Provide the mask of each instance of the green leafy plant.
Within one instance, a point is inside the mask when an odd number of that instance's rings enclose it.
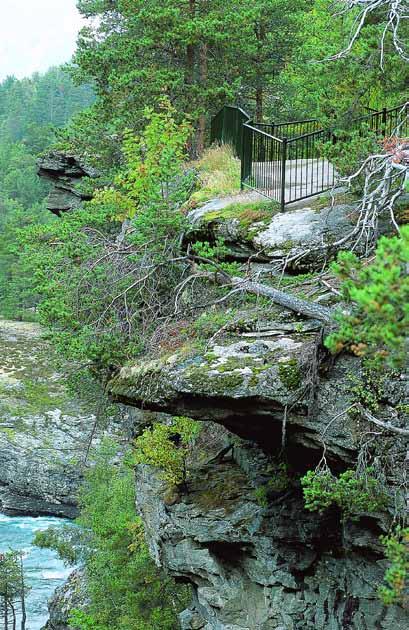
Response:
[[[147,464],[155,466],[161,469],[161,477],[171,485],[180,485],[186,483],[188,476],[187,460],[191,451],[192,445],[200,430],[200,424],[186,417],[175,417],[171,424],[156,424],[152,427],[145,430],[135,441],[135,462],[139,464]]]
[[[287,464],[284,461],[276,465],[271,466],[272,477],[265,483],[257,487],[254,491],[254,495],[257,502],[261,507],[268,507],[269,501],[272,495],[282,492],[289,488],[291,481]]]
[[[285,386],[290,390],[295,390],[299,388],[301,384],[302,380],[302,376],[298,364],[297,359],[293,358],[285,361],[279,362],[278,368],[278,372],[280,379]]]
[[[372,468],[367,468],[364,475],[359,475],[353,470],[347,470],[338,477],[334,476],[329,469],[308,471],[305,476],[301,478],[306,509],[312,512],[316,511],[322,513],[332,505],[336,505],[342,512],[344,518],[354,518],[362,512],[373,512],[385,507],[387,503],[387,498],[380,483],[372,474]]]
[[[385,605],[389,605],[399,603],[403,605],[409,603],[409,528],[403,528],[399,526],[388,535],[381,537],[381,541],[385,549],[385,554],[390,563],[390,565],[385,574],[384,581],[387,583],[379,588],[379,596]]]
[[[405,362],[407,347],[407,331],[409,327],[409,276],[407,272],[409,261],[409,226],[402,226],[401,235],[391,238],[383,237],[379,240],[374,261],[367,265],[363,264],[352,252],[344,252],[339,255],[338,262],[333,265],[333,270],[342,280],[343,297],[351,304],[351,312],[338,312],[337,319],[340,328],[326,338],[325,343],[333,354],[347,348],[358,356],[371,358],[375,364],[381,365],[385,363],[392,367],[399,367]]]
[[[341,129],[334,131],[337,141],[336,143],[329,143],[323,146],[322,155],[326,157],[335,167],[340,176],[348,176],[355,172],[363,161],[372,153],[379,153],[380,148],[376,135],[370,132],[370,130],[363,125],[360,130],[350,131],[345,131]],[[363,182],[363,178],[354,180],[354,187],[353,192],[360,192]],[[348,128],[348,123],[346,120],[346,128]]]
[[[86,473],[84,482],[80,491],[80,515],[75,525],[36,533],[36,545],[56,550],[66,563],[84,567],[87,577],[84,587],[84,600],[88,601],[84,609],[71,610],[70,626],[76,630],[173,630],[177,625],[177,613],[187,605],[189,593],[185,587],[179,586],[155,566],[145,542],[142,522],[135,512],[135,482],[130,453],[123,453],[123,446],[106,439],[93,455],[92,464]]]
[[[379,407],[379,403],[384,394],[385,376],[385,370],[382,370],[376,362],[371,361],[371,359],[364,359],[361,374],[352,373],[348,374],[349,384],[349,391],[353,401],[358,403],[372,412],[376,412]],[[355,410],[351,410],[352,415]]]
[[[226,262],[222,260],[229,256],[229,248],[227,247],[223,238],[219,238],[212,244],[207,241],[197,241],[192,244],[192,252],[197,256],[209,260],[209,262],[200,262],[200,268],[206,270],[214,272],[219,269],[232,276],[239,276],[242,272],[241,265],[236,262]]]
[[[234,323],[234,311],[227,309],[222,311],[216,309],[203,312],[193,323],[193,330],[196,336],[197,336],[201,339],[206,339],[216,333],[230,322]]]

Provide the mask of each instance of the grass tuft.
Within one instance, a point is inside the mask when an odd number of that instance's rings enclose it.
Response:
[[[193,207],[217,197],[223,197],[240,193],[240,160],[234,156],[232,149],[229,145],[213,146],[204,152],[202,157],[195,165],[199,172],[200,176],[200,189],[193,194],[190,200],[189,205]]]

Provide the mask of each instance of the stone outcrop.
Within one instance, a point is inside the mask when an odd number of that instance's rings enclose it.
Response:
[[[310,630],[385,629],[403,630],[407,627],[408,613],[399,607],[384,608],[377,595],[377,589],[386,567],[379,544],[381,522],[368,515],[357,522],[342,526],[338,514],[333,511],[320,516],[305,511],[300,490],[291,485],[274,493],[266,507],[257,500],[257,489],[266,478],[269,462],[265,454],[253,444],[244,443],[230,436],[235,445],[234,456],[203,465],[193,473],[188,493],[171,506],[166,499],[166,486],[149,467],[139,467],[137,478],[138,508],[143,519],[152,556],[176,578],[192,583],[194,595],[192,607],[181,614],[181,629],[186,630]]]
[[[58,152],[52,152],[38,160],[38,175],[42,178],[46,180],[51,184],[51,188],[47,202],[47,209],[58,216],[65,212],[71,211],[79,207],[83,202],[92,199],[91,195],[79,191],[77,186],[83,178],[87,177],[91,178],[95,178],[99,175],[97,170],[84,163],[81,159],[76,156]]]
[[[82,464],[86,458],[91,438],[96,444],[105,432],[95,426],[95,415],[68,391],[66,385],[66,372],[76,367],[58,364],[49,345],[42,339],[40,327],[34,324],[0,321],[0,351],[1,355],[0,380],[0,511],[8,514],[51,515],[72,518],[77,514],[77,490],[82,477]],[[120,431],[120,425],[113,422],[107,432]]]
[[[50,617],[46,625],[42,630],[72,630],[72,626],[69,625],[69,619],[73,609],[80,610],[85,610],[88,604],[88,598],[85,583],[86,583],[85,576],[82,570],[75,570],[70,576],[63,586],[56,590],[48,605]]]
[[[108,386],[115,399],[145,409],[190,416],[204,422],[204,446],[198,445],[197,462],[192,462],[188,493],[173,495],[152,468],[140,466],[137,472],[137,502],[146,530],[147,540],[155,561],[178,579],[192,583],[194,595],[192,607],[180,616],[183,630],[403,630],[409,623],[408,611],[397,606],[385,608],[376,594],[386,567],[378,536],[387,531],[391,520],[387,513],[361,514],[358,520],[343,523],[338,509],[330,509],[322,515],[306,512],[298,478],[319,464],[325,443],[326,461],[336,473],[355,466],[364,435],[371,435],[372,426],[346,412],[356,399],[352,385],[362,377],[360,360],[345,355],[332,364],[320,347],[320,323],[306,321],[273,308],[256,330],[213,341],[203,353],[192,351],[188,358],[183,352],[124,367]],[[388,484],[391,495],[397,487],[407,448],[406,442],[384,433],[380,447],[388,462]],[[386,384],[377,416],[388,420],[391,408],[409,403],[409,378],[404,374]],[[285,443],[285,459],[292,473],[283,486],[277,464]],[[221,432],[223,438],[215,443],[214,436]],[[223,445],[229,447],[224,457]]]
[[[290,271],[319,270],[328,258],[334,257],[339,250],[345,248],[342,244],[334,245],[352,231],[357,214],[357,202],[352,195],[339,190],[332,199],[329,193],[290,204],[283,213],[273,201],[269,207],[267,203],[260,205],[261,196],[253,192],[224,199],[216,199],[190,211],[188,217],[190,232],[187,236],[187,240],[193,242],[200,239],[212,242],[222,239],[228,259],[246,260],[251,256],[253,260],[277,262],[286,260],[286,269]],[[387,222],[379,226],[380,233],[386,233],[391,229]],[[402,197],[401,205],[405,203]]]

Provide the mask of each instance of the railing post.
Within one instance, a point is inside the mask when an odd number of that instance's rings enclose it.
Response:
[[[242,140],[241,163],[241,189],[244,190],[244,184],[251,175],[252,169],[252,137],[253,131],[244,123],[242,123]]]
[[[281,167],[281,182],[280,201],[281,211],[284,211],[285,207],[285,195],[286,173],[287,149],[288,140],[285,136],[282,140],[282,144]]]
[[[384,107],[382,111],[382,125],[383,125],[382,130],[382,134],[385,138],[386,134],[386,130],[387,114],[387,108]]]

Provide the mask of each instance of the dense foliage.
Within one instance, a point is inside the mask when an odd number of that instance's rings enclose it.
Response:
[[[409,325],[409,277],[408,273],[409,255],[409,226],[402,226],[400,235],[392,238],[383,237],[379,240],[374,261],[369,264],[362,263],[352,252],[343,252],[332,267],[342,280],[343,297],[354,305],[350,313],[343,312],[338,315],[339,329],[327,338],[326,345],[334,352],[338,352],[345,348],[352,350],[356,355],[371,358],[376,362],[385,361],[392,367],[401,366],[407,357],[407,333]]]
[[[309,471],[301,480],[306,508],[310,511],[317,511],[321,513],[332,505],[337,506],[341,511],[344,518],[354,518],[361,513],[374,512],[386,506],[387,500],[380,483],[372,474],[373,470],[369,469],[360,474],[353,470],[347,470],[337,477],[328,470]]]
[[[135,485],[133,471],[116,444],[106,441],[96,454],[93,465],[88,471],[80,496],[81,514],[75,527],[39,532],[35,541],[39,546],[55,548],[67,563],[79,563],[84,565],[87,578],[86,589],[90,602],[86,609],[73,611],[71,625],[78,630],[172,630],[177,626],[176,614],[187,604],[187,593],[185,587],[179,587],[154,566],[145,543],[141,521],[135,514]]]
[[[26,596],[30,589],[26,584],[22,559],[24,554],[20,551],[10,551],[5,553],[0,553],[0,616],[3,620],[4,628],[11,628],[15,629],[18,620],[17,617],[20,617],[19,623],[21,630],[25,630],[27,619],[25,604]]]
[[[343,2],[294,0],[219,1],[177,0],[119,1],[81,0],[78,7],[84,16],[92,19],[80,35],[72,73],[78,82],[93,82],[99,97],[95,106],[77,118],[66,134],[66,145],[101,163],[112,165],[120,159],[120,148],[125,129],[140,130],[143,110],[148,105],[154,108],[163,95],[168,96],[182,118],[187,116],[192,122],[194,130],[190,145],[191,153],[201,153],[207,137],[209,119],[224,103],[238,103],[259,120],[286,119],[315,116],[339,126],[344,116],[364,111],[367,106],[377,109],[404,101],[408,76],[407,68],[396,53],[388,33],[385,40],[384,68],[380,66],[379,39],[384,29],[383,14],[366,25],[347,59],[326,61],[346,46],[357,12],[342,14]]]
[[[97,0],[81,0],[78,7],[84,16],[95,18],[80,35],[73,73],[78,81],[93,81],[99,98],[92,112],[78,118],[69,135],[69,142],[88,153],[90,139],[94,146],[94,152],[109,162],[116,159],[118,152],[117,141],[121,141],[125,127],[136,131],[140,126],[142,112],[147,105],[154,106],[163,95],[168,96],[182,117],[187,115],[191,119],[196,132],[191,141],[191,151],[200,153],[205,143],[209,118],[223,103],[237,101],[249,107],[260,118],[275,105],[274,85],[298,40],[296,17],[309,9],[306,0],[257,0],[252,2],[238,1],[159,0],[138,1],[120,0],[114,3]]]
[[[343,133],[344,141],[322,149],[341,174],[346,174],[372,150],[380,150],[376,140],[345,129],[345,122],[368,107],[396,106],[404,99],[409,73],[386,32],[381,66],[379,40],[385,26],[382,14],[373,14],[347,57],[324,62],[345,47],[357,12],[338,14],[344,3],[327,0],[205,0],[78,0],[79,10],[90,21],[81,33],[70,78],[60,69],[22,81],[7,79],[0,88],[0,314],[15,318],[37,312],[60,350],[104,379],[143,352],[154,355],[174,349],[183,336],[214,338],[228,325],[229,286],[213,288],[217,274],[242,272],[239,263],[219,260],[228,254],[222,239],[197,241],[187,247],[185,210],[216,196],[235,192],[240,183],[240,163],[226,147],[206,152],[210,116],[224,103],[238,103],[259,121],[313,117]],[[136,517],[133,472],[115,446],[105,445],[87,474],[82,493],[78,527],[38,534],[37,544],[54,548],[70,563],[85,565],[90,603],[85,610],[72,611],[72,625],[80,630],[173,630],[186,593],[154,567],[144,541],[141,521]],[[338,328],[325,341],[334,354],[344,349],[395,369],[403,364],[409,319],[408,300],[409,228],[402,228],[400,236],[380,239],[375,258],[367,264],[347,250],[332,269],[342,280],[341,293],[348,306],[337,317]],[[35,175],[35,156],[53,143],[97,165],[103,174],[98,183],[86,182],[94,196],[92,201],[56,220],[43,211],[46,188]],[[301,481],[307,509],[318,513],[335,506],[347,519],[388,506],[383,487],[371,469],[346,471],[336,476],[327,468],[308,472]],[[187,418],[175,418],[172,423],[156,424],[137,438],[133,463],[157,466],[168,485],[188,489],[188,456],[198,428]],[[386,603],[402,601],[406,586],[407,530],[399,530],[383,541],[391,564],[381,596]],[[278,469],[275,479],[255,490],[255,498],[267,508],[270,493],[285,490],[289,483],[287,467]],[[255,205],[234,219],[248,226],[269,217],[274,208]],[[376,413],[378,392],[361,392],[367,382],[350,388],[358,403]],[[289,390],[299,388],[299,375],[291,359],[278,369]],[[210,293],[220,308],[208,311]],[[188,160],[199,155],[201,160],[192,165]]]
[[[186,484],[188,477],[188,460],[192,447],[200,429],[200,425],[188,418],[182,417],[175,417],[170,424],[157,424],[145,430],[135,441],[135,463],[149,464],[159,468],[163,479],[171,485]]]
[[[381,538],[382,542],[385,548],[385,552],[390,564],[385,574],[385,585],[380,587],[380,595],[385,604],[388,605],[395,603],[400,603],[406,606],[409,600],[409,528],[403,528],[399,526],[387,536]]]
[[[58,129],[67,124],[71,117],[89,105],[93,99],[93,92],[88,86],[75,87],[69,75],[63,69],[53,68],[43,75],[34,75],[30,78],[19,80],[11,77],[0,83],[0,314],[12,317],[28,316],[37,303],[37,295],[32,289],[30,280],[32,271],[24,267],[24,260],[19,259],[16,231],[25,226],[42,224],[51,221],[51,217],[45,211],[43,202],[48,192],[47,186],[38,178],[36,171],[36,158],[39,152],[43,151],[55,140]]]
[[[127,358],[138,353],[158,317],[166,315],[171,307],[170,289],[177,282],[178,272],[171,259],[180,253],[180,239],[184,218],[178,207],[188,196],[192,178],[182,170],[188,127],[175,122],[172,109],[167,102],[159,113],[146,110],[147,127],[136,138],[128,135],[124,142],[125,162],[113,185],[97,192],[93,201],[73,213],[67,213],[58,221],[32,227],[20,232],[20,242],[26,263],[34,271],[35,290],[41,297],[40,320],[48,326],[54,327],[56,344],[70,357],[91,362],[101,368],[116,368]],[[121,237],[117,238],[124,220]]]
[[[409,75],[408,67],[394,50],[391,37],[386,34],[384,66],[380,63],[380,48],[379,44],[385,24],[381,12],[366,24],[349,55],[338,59],[328,60],[346,47],[353,30],[358,9],[345,14],[343,2],[328,0],[315,0],[309,7],[308,19],[304,13],[298,16],[297,29],[301,34],[300,43],[279,79],[282,102],[282,110],[289,115],[317,117],[336,127],[349,120],[352,114],[361,114],[365,112],[364,108],[369,107],[378,110],[384,107],[393,107],[406,100]],[[408,24],[402,24],[407,34]]]

